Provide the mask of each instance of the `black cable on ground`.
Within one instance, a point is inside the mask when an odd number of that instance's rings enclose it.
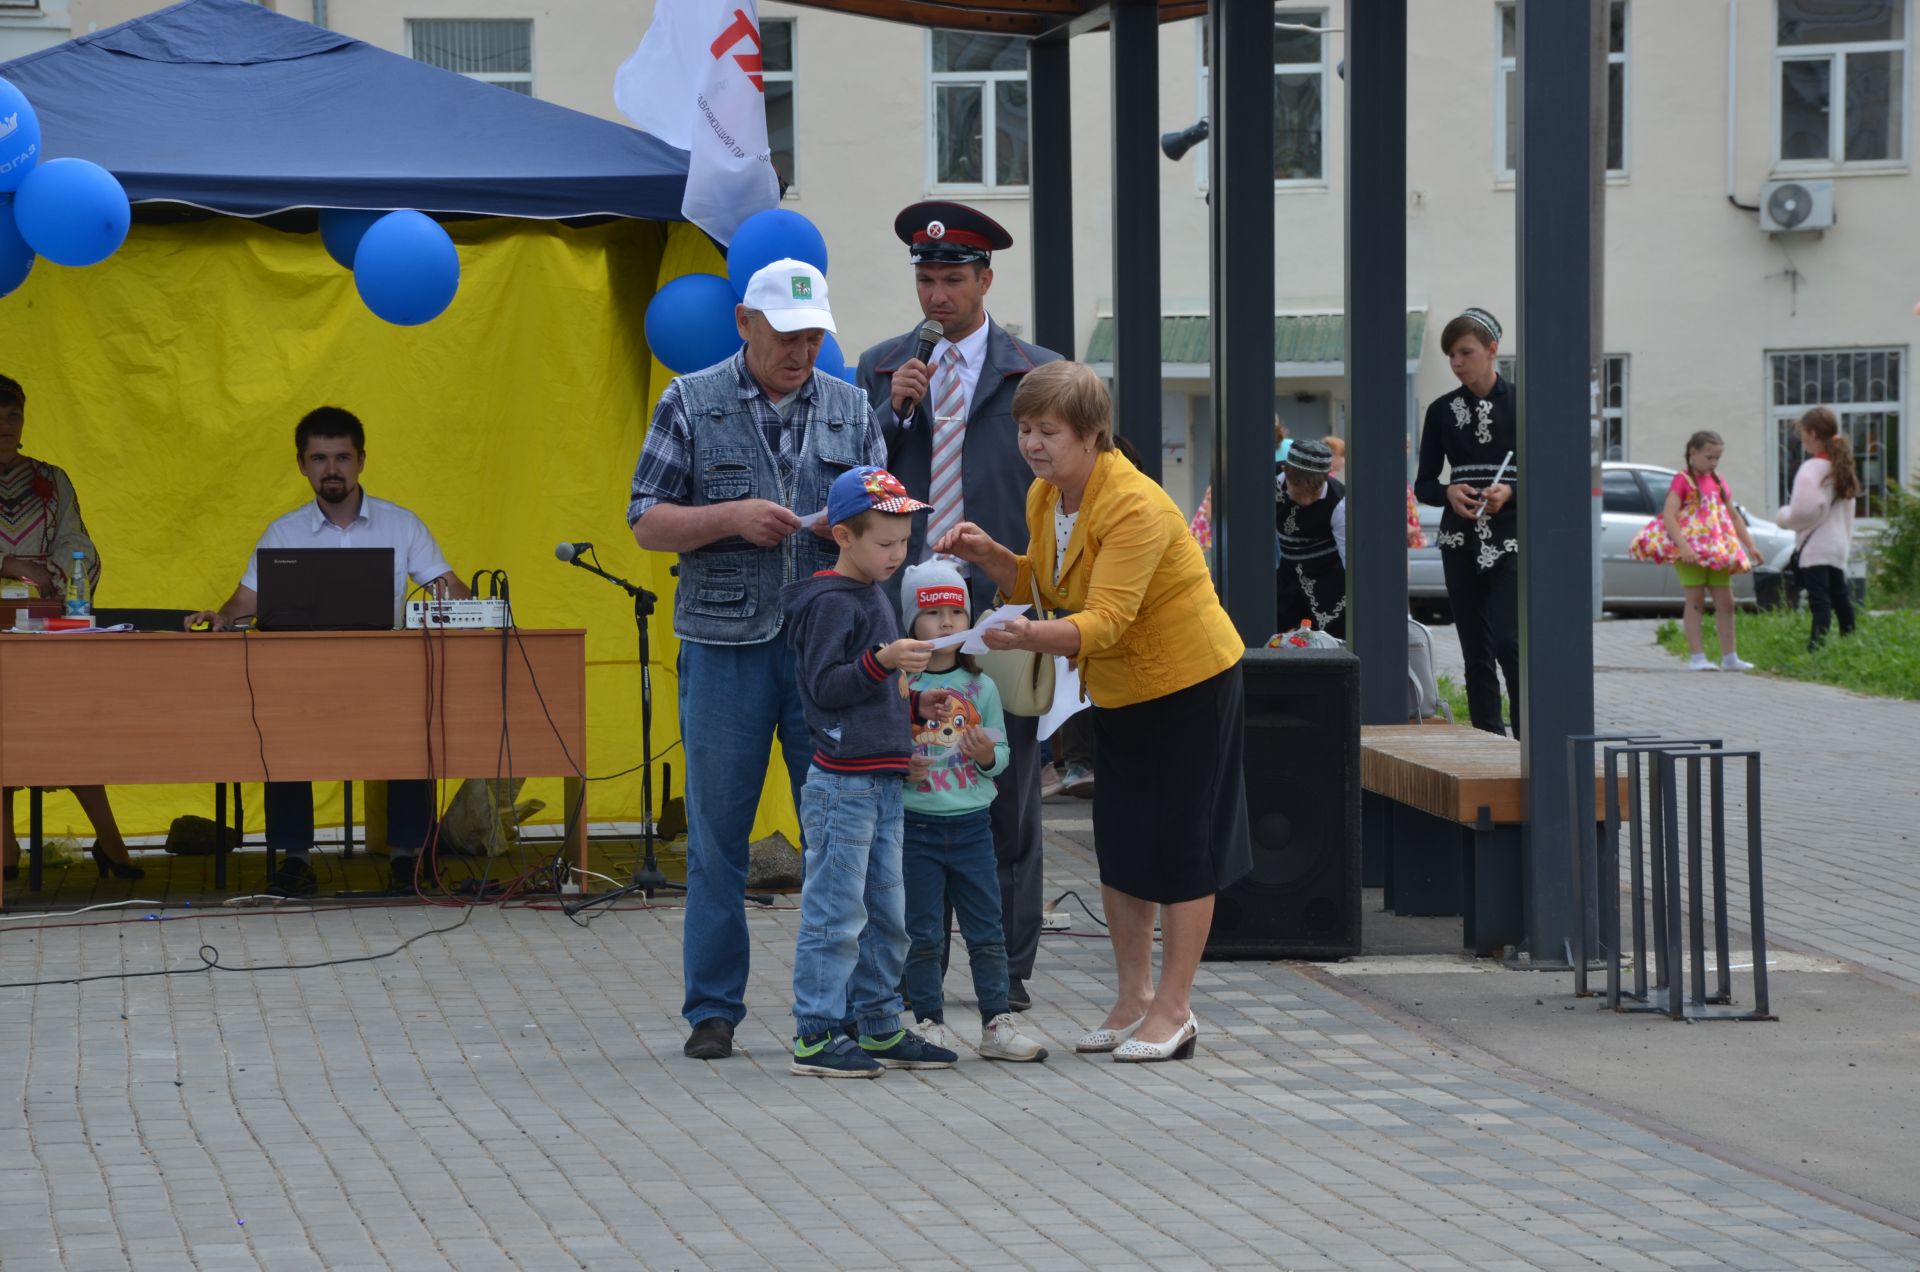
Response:
[[[265,964],[236,967],[222,964],[217,947],[203,943],[198,950],[201,966],[96,974],[76,977],[20,982],[0,983],[0,989],[27,988],[75,985],[99,981],[209,974],[215,971],[242,973],[273,971],[311,970],[377,961],[394,956],[426,937],[450,933],[464,926],[471,920],[475,908],[468,906],[458,922],[416,934],[391,949],[375,954],[350,956],[304,963]]]

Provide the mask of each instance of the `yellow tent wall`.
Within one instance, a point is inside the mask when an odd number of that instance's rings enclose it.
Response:
[[[357,413],[367,428],[366,488],[419,513],[460,575],[501,567],[510,573],[516,618],[522,626],[588,628],[589,774],[610,774],[641,763],[640,680],[631,602],[622,592],[553,558],[558,541],[593,540],[605,567],[661,594],[652,629],[655,755],[673,768],[675,793],[682,791],[671,622],[672,559],[639,551],[623,521],[631,475],[652,407],[672,375],[647,352],[643,313],[657,285],[686,272],[725,272],[719,253],[691,225],[623,221],[578,230],[542,222],[480,219],[448,226],[461,254],[462,286],[447,313],[418,328],[396,328],[372,316],[314,234],[290,234],[244,220],[222,218],[172,226],[138,225],[121,251],[101,265],[76,271],[41,261],[21,289],[0,302],[0,368],[28,391],[25,451],[68,470],[105,569],[97,603],[104,607],[215,608],[227,598],[265,524],[313,495],[294,464],[293,425],[312,406],[335,403]],[[112,801],[127,834],[159,833],[179,813],[211,813],[206,787],[115,788]],[[589,817],[598,822],[641,817],[639,772],[589,786]],[[796,823],[783,777],[769,776],[756,835]],[[335,681],[312,688],[315,714],[351,712],[355,689],[350,665]],[[48,799],[48,833],[90,834],[77,806],[64,794]],[[534,781],[525,794],[546,800],[548,821],[563,807],[558,780]],[[340,821],[339,787],[318,787],[320,820]],[[250,824],[259,827],[259,790],[247,791]]]

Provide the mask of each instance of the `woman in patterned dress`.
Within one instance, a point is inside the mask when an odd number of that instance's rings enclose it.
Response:
[[[100,576],[99,557],[85,527],[71,481],[60,467],[25,456],[21,450],[26,398],[23,388],[13,379],[0,374],[0,577],[27,582],[43,597],[63,597],[74,551],[85,553],[90,595]],[[92,853],[101,876],[137,879],[145,873],[128,862],[128,854],[102,785],[71,788],[95,828],[96,840]],[[0,791],[0,857],[7,880],[17,877],[19,848],[13,830],[13,790]],[[8,607],[0,599],[0,613]]]

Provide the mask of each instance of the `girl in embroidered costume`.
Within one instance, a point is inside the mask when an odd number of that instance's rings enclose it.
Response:
[[[74,551],[84,552],[91,593],[100,578],[100,560],[82,520],[78,501],[68,476],[61,468],[26,456],[21,451],[26,395],[17,381],[0,374],[0,578],[25,582],[41,597],[63,597]],[[93,855],[101,877],[111,872],[118,878],[141,878],[145,872],[128,863],[126,849],[102,786],[73,787],[73,791],[97,832]],[[18,846],[13,829],[13,790],[0,791],[0,856],[7,880],[17,877]],[[12,625],[6,602],[0,598],[0,611]]]
[[[1674,567],[1686,596],[1683,623],[1690,652],[1690,671],[1747,670],[1753,665],[1737,657],[1731,576],[1749,570],[1758,556],[1744,517],[1737,510],[1725,481],[1716,472],[1725,447],[1719,434],[1704,429],[1690,436],[1685,449],[1685,471],[1675,475],[1666,497],[1661,519],[1680,557]],[[1703,650],[1703,616],[1708,589],[1712,591],[1721,661],[1717,665],[1709,661]]]

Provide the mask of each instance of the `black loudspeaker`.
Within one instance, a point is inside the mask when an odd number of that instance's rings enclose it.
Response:
[[[1361,946],[1361,848],[1359,660],[1344,649],[1250,650],[1244,658],[1245,712],[1244,760],[1253,861],[1252,873],[1218,894],[1206,959],[1336,959],[1358,954]]]

